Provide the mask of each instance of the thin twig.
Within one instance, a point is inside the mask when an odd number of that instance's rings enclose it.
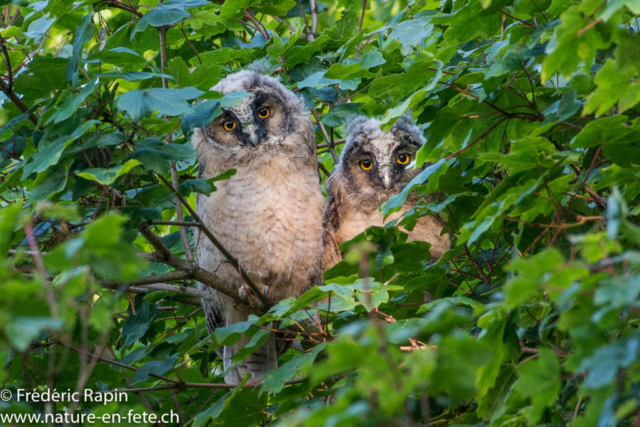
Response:
[[[188,38],[183,28],[181,27],[180,26],[180,31],[181,31],[184,37],[186,42],[189,46],[196,56],[200,64],[202,65],[202,61],[198,52]]]
[[[362,10],[358,28],[358,34],[362,29],[363,23],[366,10],[366,6],[367,0],[362,0]]]
[[[333,146],[340,145],[346,142],[346,138],[342,138],[342,139],[335,140],[333,143]],[[325,143],[324,144],[320,144],[316,145],[316,148],[320,149],[321,148],[328,148],[329,145]]]
[[[179,225],[179,232],[187,261],[193,262],[194,260],[189,240],[185,226]],[[182,204],[179,198],[177,196],[175,198],[177,222],[184,223],[184,219],[182,209]],[[178,189],[178,178],[176,166],[175,161],[170,163],[172,182],[174,187]]]
[[[544,13],[539,7],[535,1],[533,0],[531,0],[531,1],[536,8],[546,21],[547,23],[551,22],[549,20]]]
[[[484,59],[485,64],[488,64],[487,58],[481,46],[477,40],[478,39],[474,39],[474,40],[480,51]]]
[[[167,27],[159,27],[160,41],[161,65],[163,69],[166,69],[168,65],[167,56],[166,35]],[[194,258],[192,252],[188,236],[185,227],[179,225],[179,232],[183,246],[184,251],[187,261],[193,262]],[[178,178],[176,164],[175,162],[170,162],[171,180],[172,178],[173,187],[178,188]],[[183,222],[183,216],[181,200],[178,198],[176,193],[175,201],[176,209],[176,215],[179,222]],[[168,89],[168,77],[162,77],[162,84],[164,89]],[[167,143],[172,144],[172,133],[168,133],[166,137]],[[182,32],[185,38],[189,42],[183,30]]]
[[[311,31],[310,30],[309,23],[305,12],[300,0],[296,0],[296,2],[298,6],[304,21],[307,34],[310,34]]]
[[[246,18],[250,20],[255,26],[256,30],[260,32],[261,34],[265,39],[265,40],[269,40],[269,37],[267,33],[265,28],[262,25],[253,15],[249,10],[246,10],[244,16]]]
[[[530,27],[535,29],[536,27],[536,26],[527,22],[517,18],[507,13],[503,10],[500,10],[501,13],[507,17],[508,17],[514,20],[522,23]]]
[[[324,125],[320,120],[317,112],[313,110],[311,112],[315,119],[317,125],[319,126],[327,144],[328,149],[331,154],[334,161],[334,165],[338,163],[338,159],[337,155],[335,151],[334,144],[330,137],[329,137]]]
[[[191,227],[201,227],[202,225],[201,223],[193,222],[182,221],[182,222],[178,221],[174,221],[154,220],[150,220],[149,223],[155,225],[181,226]]]
[[[8,88],[11,92],[13,89],[13,73],[10,59],[4,38],[0,37],[0,47],[4,56],[7,70],[8,80]]]
[[[581,29],[577,32],[577,36],[580,36],[587,31],[592,28],[600,22],[601,22],[602,18],[600,17],[599,17]]]
[[[34,260],[39,272],[43,279],[46,291],[46,298],[49,305],[52,317],[57,318],[59,314],[54,291],[52,286],[48,278],[42,258],[33,233],[32,223],[29,221],[24,226],[29,246],[33,254]]]
[[[478,142],[486,136],[494,129],[503,122],[507,118],[502,118],[501,120],[496,123],[492,126],[475,140],[471,143],[465,147],[459,150],[445,158],[445,162],[456,156],[469,149]]]

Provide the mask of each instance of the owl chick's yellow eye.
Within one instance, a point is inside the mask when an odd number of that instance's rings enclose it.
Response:
[[[410,156],[406,154],[400,154],[397,159],[397,162],[404,165],[409,163],[410,159]]]
[[[224,130],[230,131],[233,130],[236,126],[236,124],[234,120],[228,120],[223,123]]]
[[[373,164],[370,160],[362,160],[361,159],[360,164],[361,169],[365,170],[369,170],[372,168]]]
[[[270,113],[270,111],[269,107],[262,107],[258,112],[258,116],[263,119],[269,117]]]

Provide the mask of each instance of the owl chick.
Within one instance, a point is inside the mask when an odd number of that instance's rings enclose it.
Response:
[[[327,188],[329,195],[323,221],[325,230],[324,241],[323,270],[327,270],[341,260],[341,253],[337,246],[352,239],[369,227],[374,226],[383,226],[385,222],[379,207],[392,196],[399,193],[422,170],[411,166],[417,152],[425,142],[420,129],[412,125],[408,118],[402,116],[388,132],[380,129],[380,121],[359,116],[350,120],[347,124],[347,140],[339,161],[327,183]],[[442,225],[437,219],[431,216],[422,216],[412,231],[402,230],[408,233],[408,241],[425,241],[431,244],[431,261],[439,259],[450,247],[449,234],[441,235]],[[400,211],[388,217],[387,222],[395,219],[414,207],[419,198],[414,194],[410,194]],[[436,195],[429,195],[428,200],[436,199]]]
[[[276,79],[251,71],[241,71],[220,81],[212,90],[225,94],[242,91],[252,94],[234,107],[223,109],[222,114],[206,126],[195,131],[192,140],[200,166],[199,177],[208,178],[216,176],[230,169],[236,169],[236,175],[215,185],[219,188],[208,196],[197,195],[197,212],[204,223],[231,254],[237,258],[240,266],[273,302],[289,297],[298,297],[315,284],[321,273],[322,245],[322,219],[323,199],[319,184],[314,133],[308,113],[299,99]],[[276,368],[282,341],[276,342],[273,333],[266,342],[231,371],[232,357],[250,341],[244,336],[237,344],[223,348],[225,382],[238,384],[248,371],[254,380],[260,378],[268,371]],[[210,293],[210,297],[202,300],[209,331],[246,320],[252,311],[245,306],[199,283],[199,288]],[[238,272],[225,259],[204,234],[198,233],[195,253],[200,266],[241,289],[246,289],[246,285]]]

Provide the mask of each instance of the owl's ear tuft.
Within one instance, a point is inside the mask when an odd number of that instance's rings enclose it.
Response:
[[[408,134],[417,141],[420,145],[424,145],[426,139],[424,138],[422,129],[414,124],[411,116],[410,112],[407,112],[397,120],[390,130],[393,133],[402,132]]]
[[[380,128],[380,124],[379,120],[367,117],[362,115],[352,115],[347,118],[345,125],[345,130],[348,136],[348,140],[355,136],[362,133],[369,134]]]

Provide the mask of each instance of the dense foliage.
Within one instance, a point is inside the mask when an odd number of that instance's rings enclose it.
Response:
[[[25,0],[2,6],[0,81],[0,326],[1,382],[15,397],[0,404],[0,414],[59,412],[179,414],[180,424],[207,425],[477,425],[640,425],[640,304],[640,193],[640,37],[638,0],[425,0],[407,1],[181,0]],[[400,207],[409,191],[445,194],[441,202],[420,203],[398,222],[408,228],[423,214],[443,219],[454,245],[437,264],[429,264],[428,243],[405,243],[406,235],[393,226],[371,229],[343,247],[348,256],[325,275],[325,283],[296,300],[285,300],[244,322],[208,334],[193,278],[223,290],[224,285],[192,263],[195,194],[215,191],[214,181],[197,179],[197,164],[189,141],[191,130],[208,122],[241,98],[208,91],[219,79],[257,61],[305,100],[316,126],[320,178],[323,186],[343,143],[345,118],[357,112],[379,118],[388,127],[407,111],[423,127],[428,143],[419,151],[418,164],[432,163],[406,190],[381,207],[386,214]],[[263,383],[226,387],[214,348],[235,342],[243,333],[253,338],[246,353],[263,342],[273,327],[298,332],[298,343],[280,359],[280,368],[268,374]],[[129,402],[33,404],[15,400],[18,389],[47,389],[129,390]]]

